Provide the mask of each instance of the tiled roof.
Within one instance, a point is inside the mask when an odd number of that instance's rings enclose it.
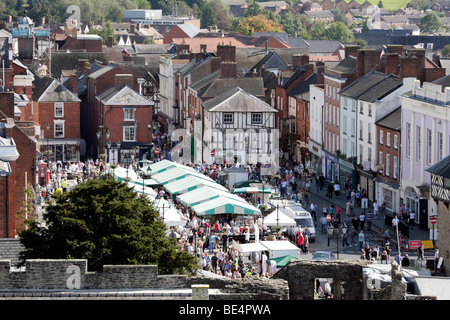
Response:
[[[257,97],[265,97],[263,79],[260,77],[243,77],[241,78],[219,78],[213,81],[206,89],[201,96],[204,98],[213,98],[237,86],[241,88],[248,93]]]
[[[212,111],[222,111],[223,109],[227,109],[227,111],[252,112],[277,112],[276,109],[260,99],[249,93],[237,86],[235,86],[226,91],[214,98],[210,100],[203,102],[202,104],[207,110]],[[225,105],[224,102],[229,102]]]
[[[376,122],[376,124],[393,130],[400,131],[401,129],[401,107],[399,107]]]
[[[399,77],[392,74],[386,76],[386,74],[375,71],[371,71],[348,86],[339,92],[339,94],[344,96],[369,102],[373,102],[377,100],[381,99],[394,90],[403,85],[402,81],[400,81]]]
[[[326,68],[327,71],[327,69],[334,72],[344,74],[350,74],[354,72],[357,67],[357,59],[350,55],[346,57],[340,62],[335,66],[331,68]]]
[[[433,165],[427,169],[425,170],[428,172],[432,173],[448,178],[450,178],[450,155],[449,155]]]

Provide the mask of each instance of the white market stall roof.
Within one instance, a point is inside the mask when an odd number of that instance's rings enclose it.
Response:
[[[274,211],[267,216],[265,217],[263,222],[264,226],[276,226],[278,225],[283,227],[290,226],[296,226],[296,222],[294,219],[283,213],[281,209],[278,209],[278,213],[276,208],[275,211]]]
[[[195,206],[191,207],[192,211],[199,215],[207,215],[230,214],[255,215],[261,214],[261,211],[256,207],[246,202],[234,200],[230,198],[224,197],[220,197],[215,199],[204,202]]]
[[[177,200],[181,203],[186,206],[193,206],[197,205],[206,201],[212,200],[221,197],[226,197],[234,199],[239,201],[246,202],[246,200],[236,195],[229,192],[207,186],[203,186],[196,189],[178,196],[177,195]]]
[[[167,184],[163,188],[172,195],[177,195],[185,193],[199,188],[204,185],[219,189],[219,190],[228,191],[226,188],[211,179],[204,179],[192,176],[187,176],[183,178]]]
[[[200,173],[193,169],[188,167],[172,167],[164,171],[156,174],[152,174],[152,179],[156,181],[157,183],[161,185],[165,185],[171,182],[185,178],[187,176],[192,176],[204,179],[210,179],[209,177],[201,173]]]
[[[150,167],[152,171],[152,175],[155,174],[163,172],[171,168],[176,167],[180,167],[189,168],[181,164],[164,159],[165,160],[163,160],[150,164]]]
[[[289,241],[287,240],[281,240],[277,241],[263,241],[259,242],[265,247],[266,247],[266,250],[289,250],[300,251],[300,249],[295,245]]]
[[[236,250],[242,253],[255,252],[263,251],[267,251],[267,249],[261,242],[249,243],[241,244],[233,240],[232,244],[233,248],[236,248]]]

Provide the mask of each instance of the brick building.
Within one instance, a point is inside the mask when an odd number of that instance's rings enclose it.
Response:
[[[400,182],[400,172],[401,160],[400,153],[401,131],[401,106],[376,122],[376,139],[378,159],[377,176],[377,191],[379,204],[386,203],[386,208],[391,212],[396,208],[400,207],[398,202],[400,198],[399,190]]]
[[[19,122],[15,120],[14,111],[15,106],[14,101],[14,92],[0,92],[0,115],[2,120],[0,120],[0,238],[14,238],[23,227],[23,220],[27,214],[26,212],[18,214],[25,199],[24,189],[27,185],[35,191],[35,178],[36,164],[37,144],[34,135],[34,127],[26,122]]]
[[[97,125],[97,137],[99,141],[97,154],[107,154],[107,161],[111,163],[117,161],[125,163],[129,163],[134,160],[145,159],[150,159],[150,153],[153,145],[152,138],[153,102],[137,92],[132,88],[135,82],[135,76],[131,74],[116,74],[114,77],[115,83],[98,94],[96,98],[100,116]],[[120,146],[118,149],[116,141],[120,141]]]
[[[80,137],[80,106],[81,100],[57,80],[52,78],[46,77],[42,78],[36,77],[35,86],[33,93],[33,101],[34,109],[37,111],[39,124],[41,129],[40,140],[40,149],[45,156],[43,157],[54,161],[69,162],[75,162],[80,160],[80,151],[81,147],[85,142]]]

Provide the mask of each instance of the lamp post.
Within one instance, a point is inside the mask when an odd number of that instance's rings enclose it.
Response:
[[[109,163],[109,151],[111,148],[111,141],[110,143],[109,138],[106,143],[107,151],[107,153],[106,162]]]

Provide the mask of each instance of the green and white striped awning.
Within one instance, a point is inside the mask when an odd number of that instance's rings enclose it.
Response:
[[[151,164],[150,163],[150,167],[152,171],[152,175],[160,173],[170,169],[171,168],[175,167],[188,168],[190,168],[186,166],[172,161],[170,161],[165,159]]]
[[[201,203],[221,197],[225,197],[229,198],[246,203],[246,200],[238,196],[227,191],[223,191],[216,188],[213,188],[209,186],[203,186],[192,191],[177,196],[177,200],[185,206],[190,207],[197,205]]]
[[[239,188],[235,188],[233,191],[233,193],[237,194],[254,193],[263,193],[268,194],[272,193],[272,188],[270,187],[264,187],[266,188],[258,187],[243,187]]]
[[[182,179],[169,183],[164,186],[164,189],[172,195],[177,195],[185,193],[196,189],[206,185],[223,191],[228,191],[226,188],[211,179],[204,179],[192,176],[187,176]]]
[[[185,178],[187,176],[192,176],[204,179],[210,179],[209,177],[201,173],[200,173],[193,169],[188,167],[172,167],[170,168],[169,168],[165,171],[152,175],[152,179],[156,181],[161,185],[165,185],[171,182]]]
[[[252,215],[257,215],[261,214],[260,210],[256,207],[248,203],[235,200],[230,198],[224,197],[220,197],[215,199],[204,202],[195,206],[191,207],[192,211],[199,215],[208,215],[229,214]]]

